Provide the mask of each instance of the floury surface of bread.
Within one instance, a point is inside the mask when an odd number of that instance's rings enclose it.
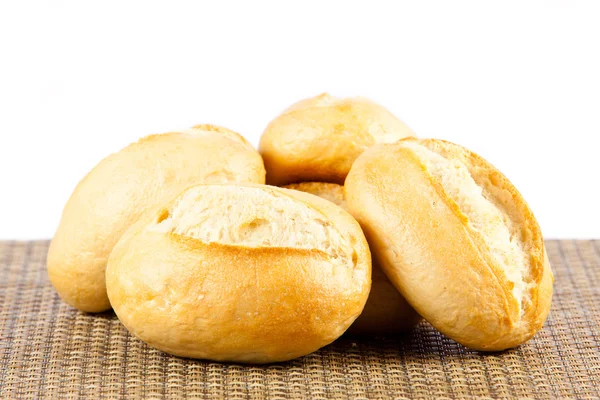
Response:
[[[368,245],[359,225],[348,213],[332,203],[306,193],[262,185],[199,185],[187,189],[163,208],[143,217],[125,233],[111,254],[106,274],[108,294],[115,313],[132,334],[156,348],[178,356],[235,362],[262,363],[289,360],[312,352],[330,343],[343,334],[363,310],[371,285],[371,260]]]
[[[126,229],[148,210],[164,204],[190,185],[201,183],[223,183],[227,182],[264,183],[265,172],[261,157],[240,135],[224,128],[210,125],[199,125],[184,131],[148,136],[103,159],[78,185],[65,206],[59,226],[50,246],[47,263],[50,280],[63,300],[72,306],[87,312],[100,312],[110,308],[105,286],[105,271],[107,259],[113,247]]]
[[[443,333],[464,345],[475,349],[492,351],[514,347],[530,339],[542,326],[550,310],[553,278],[539,227],[528,205],[507,178],[481,157],[460,146],[440,140],[410,138],[395,143],[374,146],[357,159],[345,183],[348,208],[362,226],[376,258],[390,279],[407,300],[422,316]]]
[[[422,319],[420,317],[391,283],[373,258],[372,269],[372,285],[368,300],[362,313],[352,325],[347,332],[362,335],[373,335],[392,334],[406,331],[414,327]],[[333,183],[311,182],[286,185],[285,188],[297,190],[315,195],[330,201],[347,210],[343,186]]]
[[[389,143],[408,136],[414,136],[413,132],[401,121],[380,105],[361,97],[340,99],[324,93],[318,96],[300,101],[287,109],[267,126],[260,140],[259,150],[264,160],[267,173],[267,183],[279,186],[296,182],[314,181],[331,182],[342,184],[354,161],[363,151],[377,143]]]

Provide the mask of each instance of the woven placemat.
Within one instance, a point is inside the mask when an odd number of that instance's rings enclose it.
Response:
[[[45,264],[48,241],[38,242],[0,242],[0,398],[56,397],[201,398],[315,399],[336,398],[462,398],[466,397],[589,398],[600,398],[600,241],[548,241],[547,248],[555,274],[555,295],[551,315],[542,331],[530,342],[516,349],[501,353],[485,354],[469,350],[442,336],[424,322],[413,332],[404,336],[366,339],[343,337],[331,345],[313,354],[291,362],[265,366],[248,366],[183,359],[171,356],[150,348],[129,334],[112,312],[95,315],[78,312],[61,302],[48,281]]]

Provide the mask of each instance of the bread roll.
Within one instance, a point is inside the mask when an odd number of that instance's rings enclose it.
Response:
[[[481,157],[458,145],[439,140],[406,139],[393,144],[376,145],[359,157],[348,176],[346,186],[348,208],[362,226],[374,252],[386,274],[418,313],[444,334],[464,345],[474,349],[492,351],[514,347],[529,340],[542,326],[550,310],[553,278],[538,223],[521,195],[504,175]]]
[[[267,173],[267,183],[279,186],[291,183],[306,181],[315,181],[332,182],[342,184],[354,160],[367,148],[377,143],[393,142],[407,136],[415,136],[410,129],[382,106],[363,98],[338,99],[325,93],[316,97],[303,100],[291,106],[269,124],[261,137],[259,150],[264,160]]]
[[[394,287],[374,260],[372,266],[372,285],[368,300],[362,313],[347,331],[351,333],[361,335],[394,334],[411,329],[419,322],[421,318]],[[302,191],[318,196],[334,203],[347,210],[343,186],[333,183],[311,182],[287,185],[286,188]]]
[[[197,183],[249,182],[254,183],[264,183],[265,171],[260,155],[240,135],[224,128],[207,125],[200,125],[186,131],[147,136],[139,141],[104,159],[79,183],[64,209],[60,223],[49,249],[47,264],[50,280],[63,300],[72,306],[87,312],[100,312],[110,308],[105,286],[105,269],[107,259],[113,247],[124,231],[148,209],[165,203],[190,185]]]
[[[369,248],[359,225],[347,212],[327,201],[301,192],[260,185],[200,185],[189,188],[159,211],[144,217],[127,232],[115,247],[108,262],[107,277],[108,295],[116,314],[131,333],[156,348],[178,356],[235,362],[262,363],[289,360],[312,352],[338,338],[362,312],[370,290],[371,262]]]

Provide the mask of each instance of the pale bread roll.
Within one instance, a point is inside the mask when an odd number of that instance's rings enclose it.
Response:
[[[372,285],[368,300],[362,313],[348,330],[349,333],[365,335],[392,334],[410,330],[422,319],[407,302],[384,274],[373,258],[372,267]],[[286,185],[285,188],[297,190],[315,195],[330,201],[347,210],[343,186],[333,183],[311,182]]]
[[[126,233],[115,247],[109,259],[106,277],[109,298],[118,317],[132,334],[156,348],[178,356],[225,361],[260,363],[289,360],[312,352],[341,336],[362,311],[370,290],[371,262],[369,248],[358,223],[345,211],[330,202],[305,193],[262,185],[200,185],[189,188],[160,210],[143,217]]]
[[[147,210],[163,204],[192,184],[234,182],[264,183],[265,172],[261,157],[255,149],[238,134],[224,128],[208,125],[200,125],[184,131],[148,136],[105,158],[79,183],[64,209],[60,223],[49,249],[47,264],[50,280],[63,300],[72,306],[84,311],[99,312],[110,308],[105,286],[105,272],[106,262],[113,247],[125,230]]]
[[[342,184],[354,161],[363,151],[377,143],[393,142],[408,136],[414,136],[413,132],[401,121],[380,105],[360,97],[354,98],[338,99],[325,93],[315,97],[303,100],[291,106],[269,124],[260,139],[259,151],[263,157],[267,174],[267,183],[279,186],[295,182],[312,181],[332,182]]]
[[[492,351],[514,347],[530,339],[542,326],[550,310],[553,278],[538,223],[521,195],[504,175],[481,157],[458,145],[439,140],[406,139],[393,144],[384,144],[373,147],[358,158],[346,180],[346,196],[349,210],[361,224],[373,251],[387,275],[416,311],[440,331],[460,343],[471,348]]]

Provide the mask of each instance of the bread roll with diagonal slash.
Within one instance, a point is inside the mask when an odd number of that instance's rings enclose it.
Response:
[[[375,256],[391,281],[418,313],[444,334],[469,348],[491,351],[515,347],[531,338],[542,326],[550,310],[553,278],[538,223],[523,197],[505,176],[481,157],[458,145],[441,140],[409,138],[393,144],[376,145],[361,155],[352,167],[345,184],[348,209],[362,226]]]
[[[346,331],[362,311],[369,293],[371,281],[371,260],[368,245],[358,223],[345,211],[332,203],[306,193],[262,185],[200,185],[190,187],[161,209],[144,217],[123,235],[110,256],[106,276],[108,295],[116,314],[131,333],[156,348],[178,356],[235,362],[262,363],[288,360],[308,354],[332,342]]]

